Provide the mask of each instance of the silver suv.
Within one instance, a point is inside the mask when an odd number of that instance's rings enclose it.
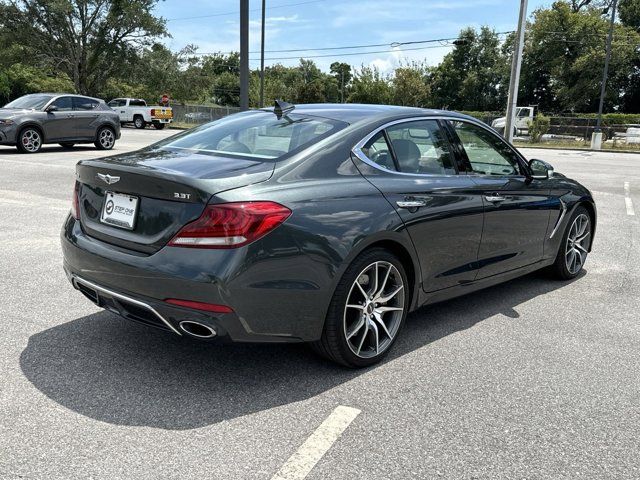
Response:
[[[78,95],[39,93],[21,97],[0,108],[0,145],[14,145],[22,153],[37,153],[44,143],[58,143],[65,148],[70,148],[79,143],[93,143],[99,150],[110,150],[120,136],[120,126],[118,114],[108,107],[103,100]]]

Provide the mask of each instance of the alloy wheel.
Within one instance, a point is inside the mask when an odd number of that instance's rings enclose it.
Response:
[[[405,306],[405,288],[402,276],[396,267],[391,262],[379,261],[369,265],[358,275],[349,292],[344,312],[344,332],[347,343],[351,351],[357,356],[363,358],[369,358],[377,356],[389,348],[398,332],[403,317]]]
[[[567,238],[565,253],[565,261],[567,269],[571,275],[577,274],[584,265],[587,256],[591,232],[590,225],[590,221],[588,215],[582,213],[576,217],[571,226]]]
[[[32,153],[36,152],[40,149],[42,142],[41,136],[37,130],[33,129],[27,129],[22,133],[21,138],[22,147],[27,151]]]
[[[109,149],[113,147],[115,141],[115,137],[113,133],[110,129],[106,128],[100,132],[99,139],[100,145],[105,149]]]

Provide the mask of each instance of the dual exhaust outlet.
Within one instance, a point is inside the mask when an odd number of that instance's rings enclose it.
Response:
[[[216,336],[217,334],[215,329],[203,323],[197,321],[189,320],[184,320],[179,323],[180,329],[188,335],[196,338],[203,339],[210,339]]]

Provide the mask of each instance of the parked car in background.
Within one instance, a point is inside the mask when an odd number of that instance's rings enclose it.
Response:
[[[152,124],[157,129],[162,129],[173,121],[173,112],[171,107],[161,106],[149,106],[144,99],[124,98],[117,98],[110,101],[108,104],[119,116],[121,124],[132,123],[137,129],[144,129],[148,124]]]
[[[79,143],[93,143],[100,150],[110,150],[120,136],[120,125],[118,116],[102,100],[85,96],[65,94],[40,93],[23,96],[5,105],[0,111],[0,145],[14,145],[23,153],[37,153],[45,143],[57,143],[66,148],[70,148]]]
[[[278,103],[276,108],[244,112],[194,128],[136,152],[77,163],[73,205],[62,231],[63,266],[73,286],[93,302],[124,317],[177,334],[208,341],[227,339],[239,342],[309,342],[323,356],[349,367],[365,367],[378,361],[393,347],[408,313],[421,306],[479,290],[547,266],[559,280],[578,277],[590,251],[596,226],[596,208],[590,192],[577,182],[557,173],[544,160],[528,160],[494,131],[474,118],[452,112],[393,106],[328,104],[294,106]]]
[[[535,107],[517,107],[516,111],[515,124],[513,127],[514,131],[514,136],[518,135],[518,133],[526,133],[529,129],[529,122],[533,121]],[[495,119],[492,123],[491,126],[504,136],[506,123],[506,116]]]

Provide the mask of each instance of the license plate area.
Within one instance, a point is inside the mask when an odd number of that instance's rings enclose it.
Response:
[[[139,199],[138,197],[106,191],[105,194],[105,200],[101,215],[101,222],[108,225],[132,231],[135,227],[135,222],[137,214]]]

